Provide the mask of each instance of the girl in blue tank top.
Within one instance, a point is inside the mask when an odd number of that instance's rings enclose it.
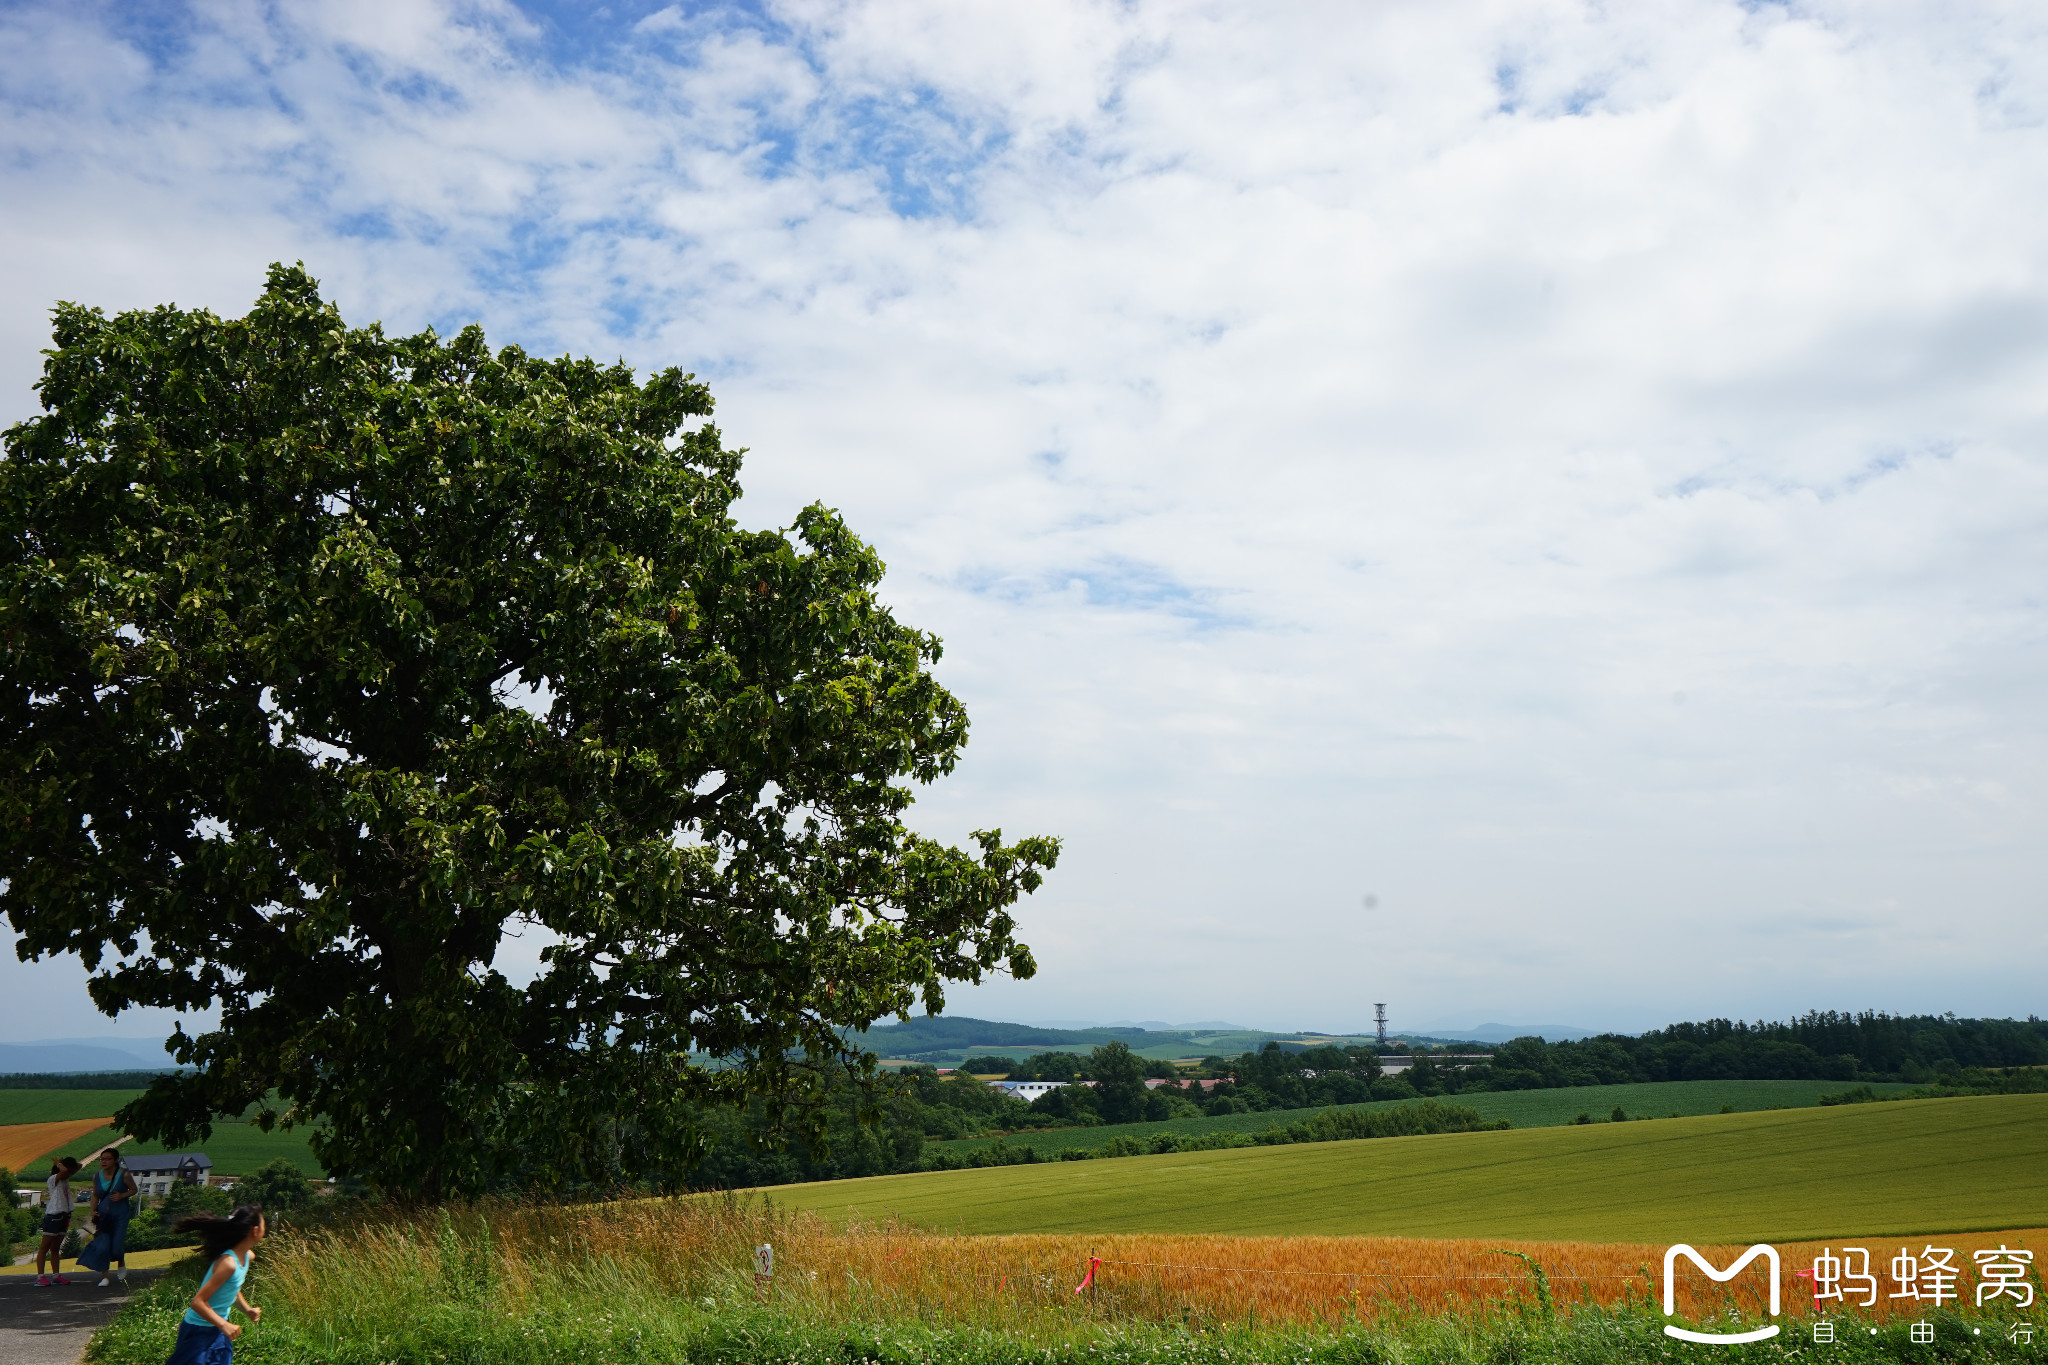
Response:
[[[183,1317],[174,1349],[165,1365],[228,1365],[232,1358],[233,1344],[245,1328],[228,1320],[230,1312],[238,1306],[252,1325],[261,1320],[261,1310],[250,1304],[241,1292],[253,1259],[254,1248],[267,1232],[259,1205],[239,1205],[230,1215],[197,1214],[178,1219],[176,1229],[201,1233],[203,1255],[210,1261],[209,1270]]]

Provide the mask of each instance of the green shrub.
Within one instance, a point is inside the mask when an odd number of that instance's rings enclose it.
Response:
[[[125,1246],[131,1252],[198,1245],[197,1234],[175,1232],[159,1210],[149,1209],[136,1215],[129,1225]]]
[[[181,1217],[196,1213],[227,1214],[235,1201],[225,1189],[196,1184],[175,1184],[159,1206],[163,1224],[168,1227]]]
[[[0,1208],[0,1249],[5,1249],[10,1260],[23,1249],[32,1248],[36,1239],[37,1217],[33,1210],[19,1207],[15,1200],[16,1177],[12,1171],[0,1166],[0,1191],[6,1194],[5,1208]]]
[[[977,1075],[990,1075],[1006,1077],[1019,1064],[1012,1059],[988,1055],[965,1059],[956,1071]]]
[[[271,1221],[288,1222],[310,1210],[316,1196],[313,1188],[298,1166],[280,1157],[268,1163],[253,1174],[238,1181],[234,1191],[234,1202],[260,1204]]]

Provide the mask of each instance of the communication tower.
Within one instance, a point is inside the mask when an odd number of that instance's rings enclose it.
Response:
[[[1387,1019],[1385,1003],[1375,1003],[1376,1018],[1377,1040],[1378,1045],[1383,1046],[1387,1044]]]

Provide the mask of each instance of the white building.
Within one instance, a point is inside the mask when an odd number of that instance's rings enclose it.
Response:
[[[1069,1084],[1068,1082],[999,1080],[986,1082],[988,1086],[1011,1095],[1028,1103],[1045,1094]]]
[[[160,1156],[138,1156],[126,1158],[125,1165],[135,1180],[140,1195],[158,1197],[168,1194],[173,1185],[180,1183],[207,1184],[212,1166],[210,1158],[204,1153],[182,1153]]]

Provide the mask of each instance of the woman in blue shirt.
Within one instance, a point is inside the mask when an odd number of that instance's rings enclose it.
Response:
[[[91,1196],[96,1232],[90,1244],[77,1257],[79,1264],[102,1272],[98,1287],[107,1287],[114,1275],[126,1283],[125,1242],[129,1222],[136,1210],[134,1199],[137,1189],[134,1179],[121,1162],[118,1150],[108,1147],[99,1154],[99,1172],[95,1174]],[[117,1261],[120,1268],[117,1273],[113,1268]]]
[[[261,1310],[250,1304],[241,1292],[253,1259],[254,1246],[264,1238],[266,1230],[260,1205],[249,1204],[236,1207],[228,1216],[206,1213],[181,1217],[174,1226],[180,1231],[197,1231],[201,1234],[202,1254],[211,1264],[206,1278],[192,1298],[181,1323],[174,1349],[165,1365],[230,1365],[234,1343],[245,1328],[228,1320],[228,1314],[238,1306],[253,1324],[260,1321]]]

